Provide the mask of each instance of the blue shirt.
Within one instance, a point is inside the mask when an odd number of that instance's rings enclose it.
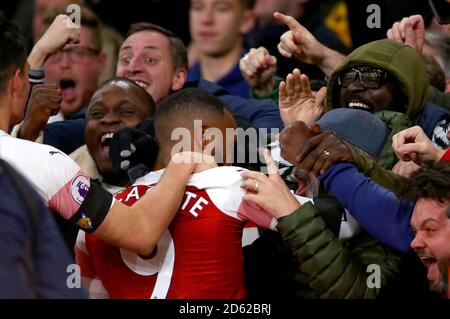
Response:
[[[231,95],[238,96],[245,98],[250,98],[250,87],[243,77],[240,70],[238,62],[229,73],[216,82],[215,83],[220,86],[226,89]],[[187,81],[198,80],[202,78],[200,64],[196,62],[188,71]]]
[[[337,163],[330,168],[325,174],[319,177],[321,181],[325,186],[349,212],[358,222],[363,229],[373,237],[389,246],[402,252],[409,251],[411,242],[414,237],[410,222],[414,207],[414,203],[406,200],[401,200],[391,191],[384,188],[359,172],[354,165],[346,163]]]

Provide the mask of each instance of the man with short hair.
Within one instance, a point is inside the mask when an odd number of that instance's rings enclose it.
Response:
[[[121,47],[117,69],[117,76],[125,77],[134,80],[150,93],[158,106],[162,99],[183,88],[190,87],[197,87],[213,94],[223,101],[234,116],[241,116],[249,120],[254,128],[280,128],[282,124],[277,106],[271,101],[246,99],[228,94],[223,88],[205,80],[186,82],[187,70],[187,53],[182,41],[171,32],[158,26],[148,23],[139,23],[131,25],[126,39]]]
[[[45,80],[44,84],[56,84],[60,90],[63,99],[60,105],[60,110],[64,118],[68,118],[87,106],[91,97],[97,88],[100,76],[104,70],[106,62],[106,55],[102,51],[103,46],[101,36],[101,22],[97,15],[85,7],[81,7],[81,24],[79,42],[75,44],[69,44],[57,52],[49,56],[44,66],[45,70]],[[45,23],[47,27],[52,23],[59,10],[51,12],[46,16]]]
[[[345,207],[352,207],[355,212],[364,208],[364,213],[354,217],[360,221],[363,227],[376,238],[397,249],[406,250],[408,242],[427,269],[427,278],[433,291],[440,293],[445,292],[446,287],[444,278],[446,274],[446,259],[450,253],[450,215],[449,211],[450,195],[449,191],[450,179],[450,164],[443,162],[439,162],[423,168],[413,173],[398,192],[398,195],[378,185],[358,172],[355,167],[349,164],[340,163],[336,164],[320,178]],[[369,222],[373,224],[370,228],[366,226]],[[383,224],[382,229],[375,229]],[[439,267],[440,263],[445,265]]]
[[[102,85],[94,94],[87,109],[86,120],[85,138],[86,144],[75,151],[71,156],[90,177],[99,179],[102,183],[103,187],[113,193],[130,185],[130,180],[124,171],[118,172],[114,171],[109,155],[109,149],[112,137],[119,130],[126,127],[130,128],[134,128],[145,119],[153,115],[155,108],[155,104],[151,96],[140,86],[135,82],[128,79],[115,77]],[[147,154],[149,158],[153,154]]]
[[[261,227],[274,229],[275,221],[258,207],[246,205],[242,200],[245,191],[240,187],[242,167],[220,166],[192,175],[188,183],[183,200],[176,216],[162,237],[155,251],[145,256],[139,256],[126,250],[115,247],[81,232],[77,240],[76,253],[78,263],[90,289],[91,297],[171,299],[176,298],[202,299],[221,298],[245,298],[243,255],[241,242],[243,229],[247,221],[252,221]],[[153,171],[139,179],[130,187],[115,196],[127,205],[134,205],[140,201],[142,196],[157,185],[175,148],[181,144],[188,150],[200,149],[204,151],[211,148],[215,156],[223,159],[223,164],[227,165],[232,158],[227,158],[234,145],[234,139],[228,138],[227,130],[236,129],[236,123],[231,113],[220,100],[208,93],[195,88],[189,88],[175,93],[161,103],[154,116],[156,137],[160,147]],[[182,140],[172,140],[172,133],[177,129],[185,134],[181,136]],[[195,120],[202,122],[197,130]]]
[[[98,180],[101,184],[102,188],[109,192],[114,194],[131,184],[130,178],[124,170],[114,171],[109,155],[109,149],[112,137],[117,131],[125,127],[134,128],[141,122],[154,113],[155,105],[150,95],[141,87],[134,82],[124,78],[113,78],[100,86],[93,96],[88,107],[86,117],[85,139],[86,143],[69,155],[79,165],[81,169],[89,178]],[[78,228],[63,218],[56,216],[58,224],[68,246],[72,251],[75,244]],[[156,151],[146,153],[147,158],[156,157]]]
[[[254,16],[253,12],[254,0],[191,0],[189,14],[190,32],[192,40],[191,46],[198,53],[198,60],[188,69],[188,80],[195,80],[201,78],[218,84],[226,89],[230,94],[246,98],[250,98],[250,88],[242,76],[239,67],[239,61],[244,52],[244,36],[253,28],[254,22]],[[192,64],[193,61],[188,61]]]
[[[32,183],[51,210],[55,211],[81,228],[115,244],[144,254],[152,250],[162,231],[166,228],[176,211],[186,181],[196,166],[190,157],[196,154],[181,154],[180,159],[188,158],[184,161],[171,161],[167,172],[159,184],[158,188],[144,197],[140,204],[128,207],[113,199],[112,195],[101,189],[96,183],[91,181],[69,157],[57,149],[49,146],[11,137],[6,132],[11,124],[21,121],[30,87],[27,74],[29,69],[22,37],[17,27],[5,19],[0,17],[0,47],[9,49],[1,51],[0,68],[0,157],[12,165]],[[66,16],[60,15],[57,22],[70,27],[71,20]],[[167,187],[172,191],[162,197],[160,192]],[[48,44],[50,35],[44,35],[43,42]],[[65,43],[52,43],[56,47]],[[133,214],[133,218],[128,217]]]
[[[411,218],[411,224],[414,234],[414,238],[411,243],[411,246],[427,268],[427,278],[430,283],[430,287],[436,292],[443,293],[448,290],[447,281],[450,251],[450,164],[441,162],[433,165],[429,167],[425,167],[413,174],[398,195],[416,203]]]

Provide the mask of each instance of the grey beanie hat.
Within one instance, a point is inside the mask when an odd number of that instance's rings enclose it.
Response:
[[[377,157],[381,151],[391,130],[383,121],[374,115],[366,111],[356,109],[342,108],[337,108],[326,112],[317,122],[323,130],[333,131],[341,138],[373,156]]]

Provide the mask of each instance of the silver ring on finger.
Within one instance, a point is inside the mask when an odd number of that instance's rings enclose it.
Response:
[[[255,192],[258,193],[260,182],[261,181],[256,181],[255,188]]]

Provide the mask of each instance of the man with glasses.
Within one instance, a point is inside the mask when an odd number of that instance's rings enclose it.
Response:
[[[387,71],[377,68],[362,66],[358,66],[344,71],[338,75],[337,82],[341,89],[340,94],[341,104],[351,108],[356,108],[366,110],[373,113],[387,109],[394,111],[400,112],[404,111],[405,97],[401,92],[399,83],[391,76],[388,76]],[[373,90],[370,98],[366,98],[356,92],[359,91]]]
[[[420,126],[436,145],[442,148],[446,148],[450,145],[447,134],[449,130],[450,116],[448,111],[426,101],[428,82],[420,56],[408,46],[385,39],[366,44],[353,51],[331,75],[328,85],[326,106],[330,108],[343,107],[363,109],[375,113],[386,110],[399,112],[408,115],[405,119]]]
[[[86,112],[85,108],[96,89],[101,75],[105,67],[106,59],[105,54],[101,52],[102,48],[100,33],[100,20],[95,14],[86,8],[81,8],[81,23],[79,42],[68,44],[61,50],[48,56],[45,62],[40,65],[32,65],[33,69],[45,67],[45,78],[44,85],[38,85],[33,89],[27,113],[22,126],[18,132],[18,137],[34,141],[38,138],[40,131],[44,129],[48,122],[83,119]],[[49,25],[56,18],[57,10],[46,16],[45,22]],[[63,145],[55,145],[51,143],[45,143],[56,146],[66,152],[73,150],[70,144],[68,148]],[[82,138],[82,133],[74,138]]]
[[[312,35],[293,18],[279,13],[274,13],[274,18],[289,26],[290,30],[281,36],[278,48],[283,56],[294,58],[304,62],[318,65],[326,75],[330,76],[328,80],[326,105],[327,109],[342,107],[355,107],[374,112],[385,110],[397,111],[407,115],[400,121],[398,116],[393,115],[388,118],[383,118],[389,125],[393,121],[397,123],[404,122],[407,126],[409,121],[422,127],[428,136],[441,148],[446,148],[450,144],[448,134],[450,127],[449,112],[431,103],[443,103],[438,105],[446,106],[442,99],[436,97],[431,86],[429,86],[420,56],[409,46],[386,39],[368,43],[354,50],[349,56],[345,57],[319,43]],[[261,75],[264,68],[256,65],[255,69]],[[276,92],[269,92],[268,96],[277,96]]]

